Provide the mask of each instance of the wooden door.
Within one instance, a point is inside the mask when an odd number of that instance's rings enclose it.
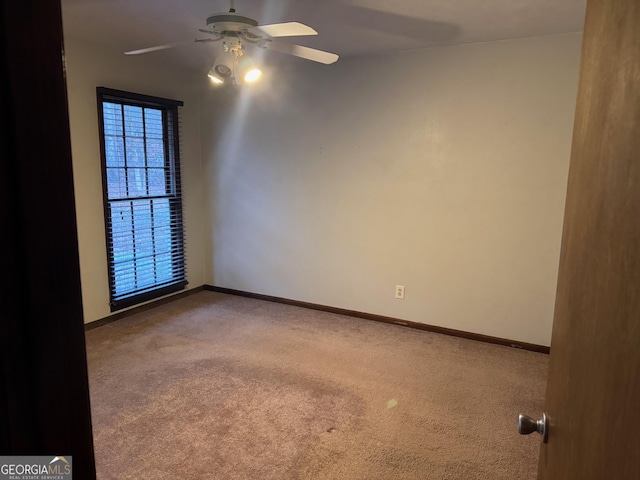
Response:
[[[73,479],[96,480],[86,359],[69,127],[63,57],[61,8],[58,0],[20,0],[0,2],[0,246],[0,437],[0,455],[63,455],[72,457]]]
[[[589,0],[586,14],[579,88],[572,149],[550,360],[550,368],[545,408],[550,418],[549,441],[541,446],[538,480],[592,479],[640,480],[640,230],[640,0]]]

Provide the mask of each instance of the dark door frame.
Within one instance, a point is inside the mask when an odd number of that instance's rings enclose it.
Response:
[[[0,308],[0,455],[72,455],[74,478],[96,479],[95,471],[83,320],[65,72],[60,0],[3,1],[0,11],[0,76],[0,150],[2,160],[0,174]]]

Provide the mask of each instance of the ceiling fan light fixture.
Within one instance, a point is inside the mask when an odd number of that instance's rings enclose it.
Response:
[[[262,74],[261,70],[257,68],[251,58],[248,54],[244,54],[239,58],[238,63],[238,72],[245,83],[252,83],[256,81],[260,78]]]
[[[223,78],[227,78],[231,76],[232,74],[232,70],[228,65],[224,64],[217,64],[219,65],[215,65],[214,70],[217,75]]]
[[[224,54],[217,57],[212,68],[208,71],[208,76],[214,84],[222,84],[225,80],[233,75],[233,63],[234,61],[232,56]]]

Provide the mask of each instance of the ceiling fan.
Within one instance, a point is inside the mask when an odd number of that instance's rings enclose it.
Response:
[[[198,29],[211,37],[193,40],[198,43],[222,41],[222,50],[216,57],[215,62],[208,75],[214,84],[222,84],[228,79],[235,84],[250,83],[258,79],[262,73],[256,68],[245,49],[246,45],[253,45],[257,47],[295,56],[305,59],[325,64],[331,64],[337,61],[339,56],[334,53],[280,41],[274,39],[282,37],[317,35],[317,31],[307,25],[297,22],[291,22],[261,25],[253,18],[236,13],[234,6],[234,0],[230,0],[230,7],[229,12],[211,14],[206,20],[206,28]],[[180,44],[174,43],[125,52],[126,55],[136,55],[172,48]]]

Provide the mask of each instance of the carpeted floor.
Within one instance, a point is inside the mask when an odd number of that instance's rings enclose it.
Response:
[[[539,438],[518,436],[516,427],[518,412],[538,416],[542,409],[548,359],[546,355],[311,310],[209,292],[202,292],[86,332],[98,479],[410,479],[536,479]]]

